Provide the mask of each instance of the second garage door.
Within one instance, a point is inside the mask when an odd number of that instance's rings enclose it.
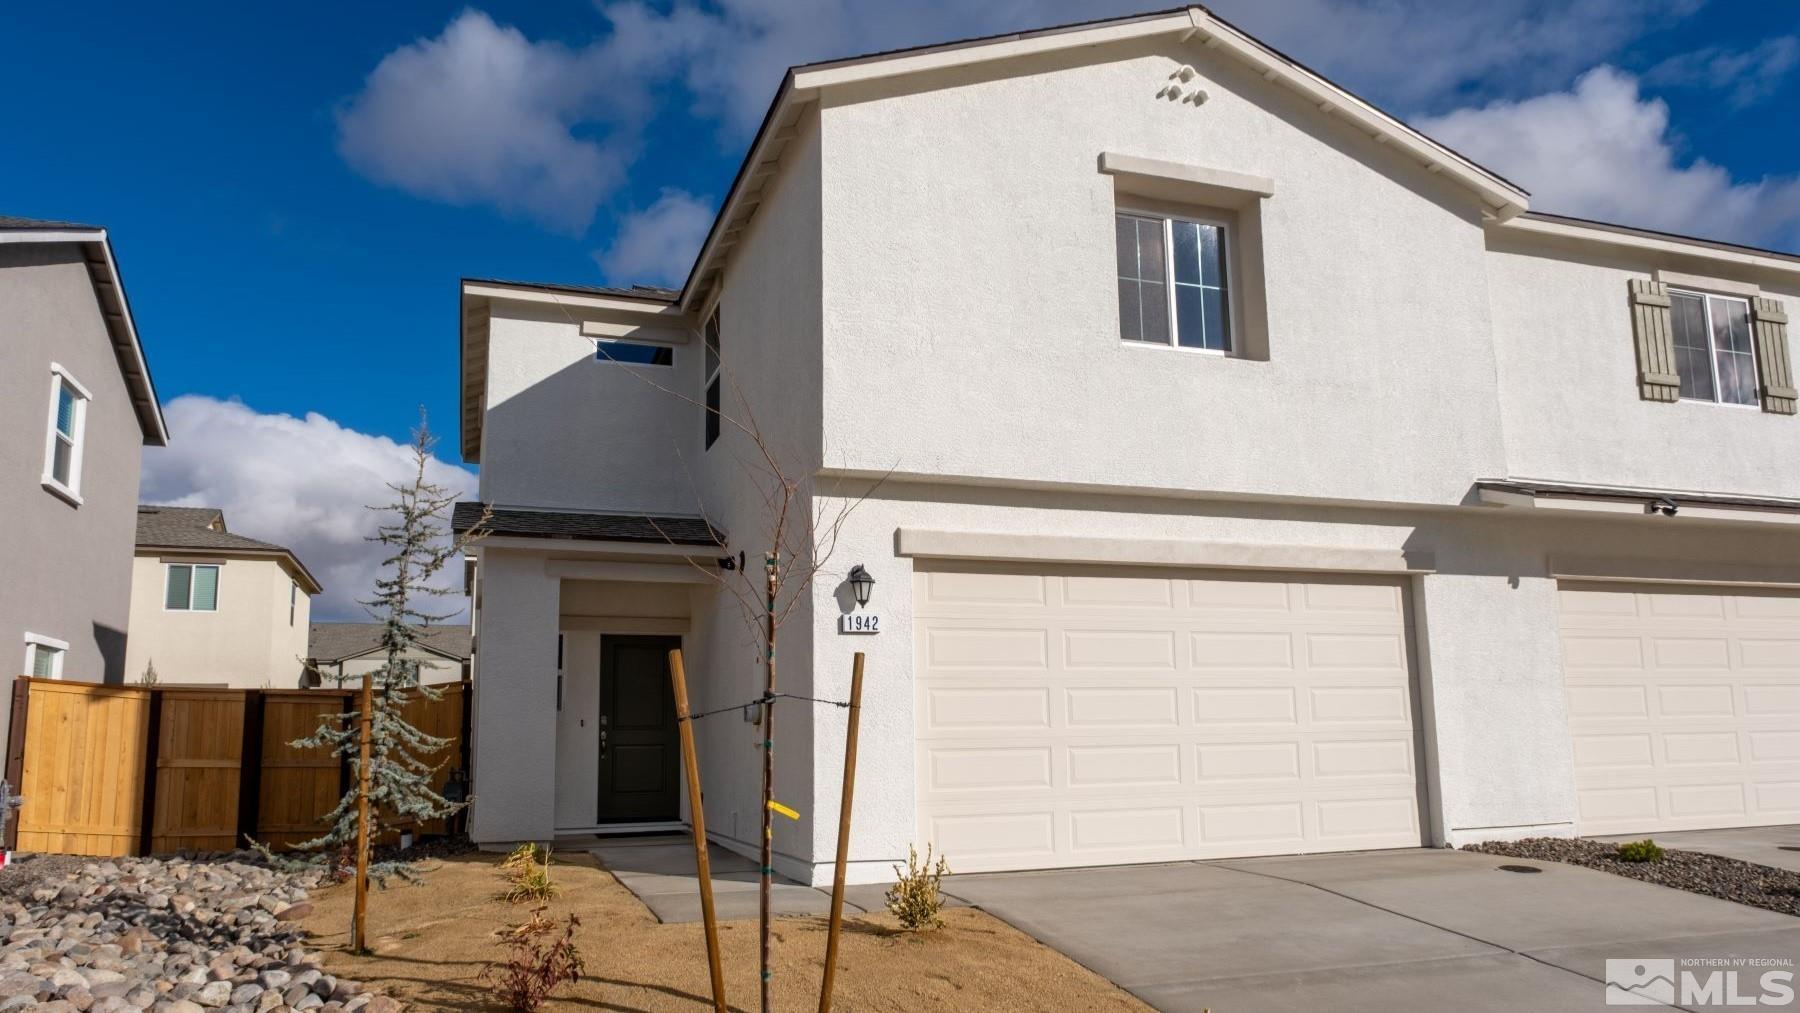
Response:
[[[964,872],[1412,846],[1421,844],[1415,689],[1405,588],[1401,580],[1117,569],[960,565],[915,574],[916,777],[919,832]]]
[[[1567,583],[1561,589],[1562,638],[1577,799],[1578,831],[1586,835],[1800,823],[1800,594],[1631,584]]]

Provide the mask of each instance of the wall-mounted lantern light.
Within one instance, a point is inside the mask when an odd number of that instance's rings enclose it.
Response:
[[[870,599],[872,589],[876,581],[861,564],[855,564],[848,574],[848,580],[852,588],[855,600],[859,607],[867,605]]]

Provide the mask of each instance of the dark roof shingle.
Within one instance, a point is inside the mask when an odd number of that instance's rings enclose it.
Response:
[[[216,508],[149,505],[138,506],[136,545],[140,548],[165,548],[228,552],[234,551],[284,555],[317,594],[323,588],[292,550],[280,545],[231,533],[226,528],[222,511]]]
[[[315,663],[335,662],[362,655],[380,649],[384,626],[380,623],[335,623],[322,622],[310,624],[309,633],[308,656]],[[471,631],[469,625],[433,625],[422,629],[418,644],[426,649],[461,660],[467,660],[471,655]]]
[[[726,534],[712,527],[702,518],[677,516],[506,508],[495,508],[485,527],[494,535],[691,545],[725,546]],[[456,532],[467,532],[479,521],[484,505],[478,502],[456,503],[451,525]]]
[[[566,283],[547,283],[491,278],[469,277],[463,281],[481,284],[491,284],[577,293],[653,300],[672,303],[680,297],[680,290],[665,287],[633,284],[628,287],[600,286]]]
[[[36,219],[6,215],[0,215],[0,229],[21,229],[25,230],[54,229],[101,231],[99,226],[64,221]]]

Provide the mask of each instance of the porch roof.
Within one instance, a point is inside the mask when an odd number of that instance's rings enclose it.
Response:
[[[712,546],[723,548],[727,541],[725,533],[710,525],[704,518],[687,516],[609,513],[512,507],[493,507],[485,528],[494,535],[555,539]],[[451,526],[458,533],[467,532],[480,520],[483,509],[489,505],[478,502],[460,502],[454,507]]]

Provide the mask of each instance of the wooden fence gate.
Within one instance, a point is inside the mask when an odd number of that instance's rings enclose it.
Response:
[[[350,785],[349,768],[324,747],[296,748],[292,743],[314,733],[323,718],[350,710],[355,694],[345,690],[251,690],[202,687],[126,687],[19,677],[15,680],[7,776],[25,802],[8,828],[6,846],[26,851],[102,856],[140,855],[180,850],[229,850],[253,839],[281,849],[321,835],[328,827],[323,821]],[[469,771],[467,744],[469,685],[440,685],[441,700],[417,697],[407,706],[407,718],[423,731],[452,741],[436,758],[435,788],[442,789],[454,769]],[[444,833],[443,820],[412,828],[419,833]]]

